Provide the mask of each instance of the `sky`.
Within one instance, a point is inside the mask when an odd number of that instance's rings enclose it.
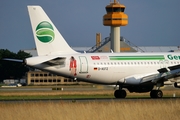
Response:
[[[0,49],[7,49],[13,52],[18,52],[19,50],[30,49],[35,48],[35,45],[27,9],[27,5],[40,5],[48,15],[58,29],[66,40],[70,46],[77,47],[90,47],[95,45],[95,39],[96,33],[101,33],[103,39],[109,36],[110,32],[110,26],[103,26],[103,17],[106,13],[105,6],[109,4],[111,0],[20,0],[16,1],[8,0],[0,0]],[[126,6],[125,12],[128,16],[128,25],[121,27],[121,35],[133,43],[138,46],[180,46],[180,6],[180,0],[120,0],[120,3]]]

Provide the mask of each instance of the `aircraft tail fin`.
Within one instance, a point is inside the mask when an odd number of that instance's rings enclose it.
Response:
[[[40,6],[28,6],[27,5],[30,18],[32,29],[35,41],[37,52],[39,56],[44,55],[62,54],[63,54],[78,53],[72,49],[67,43],[55,26],[47,15],[44,11]]]

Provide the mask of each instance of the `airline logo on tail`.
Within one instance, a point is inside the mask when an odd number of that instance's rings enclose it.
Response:
[[[44,43],[48,43],[53,41],[55,36],[53,26],[48,22],[46,21],[42,21],[44,22],[39,23],[37,27],[36,28],[36,36],[38,39],[40,41]]]

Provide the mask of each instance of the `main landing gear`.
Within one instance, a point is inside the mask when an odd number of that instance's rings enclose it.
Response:
[[[117,90],[115,90],[114,94],[115,98],[125,98],[127,94],[125,90],[121,89]],[[150,93],[150,97],[153,98],[162,98],[163,96],[163,92],[160,90],[152,90]]]
[[[117,90],[115,90],[114,94],[115,98],[125,98],[127,94],[125,90],[121,89]]]
[[[152,90],[150,93],[150,97],[153,98],[162,98],[163,96],[163,92],[160,90]]]

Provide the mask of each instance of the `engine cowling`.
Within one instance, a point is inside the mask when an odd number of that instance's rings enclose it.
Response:
[[[175,82],[174,85],[175,88],[180,88],[180,83]]]
[[[152,90],[154,86],[153,84],[149,85],[144,85],[130,86],[126,87],[129,91],[130,92],[138,92],[139,93],[148,92]]]
[[[139,85],[141,80],[143,76],[141,75],[132,75],[134,76],[129,76],[125,78],[124,79],[124,83],[131,85]]]

